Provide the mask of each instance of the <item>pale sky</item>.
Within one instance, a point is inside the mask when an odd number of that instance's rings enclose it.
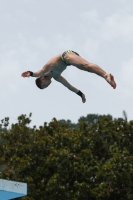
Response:
[[[121,117],[124,109],[128,115],[128,120],[133,120],[133,111],[132,107],[133,103],[133,0],[41,0],[0,0],[0,71],[1,108],[0,119],[10,117],[10,123],[16,123],[16,120],[19,115],[33,113],[31,125],[43,125],[44,122],[50,122],[54,117],[58,120],[63,119],[68,119],[76,123],[79,118],[88,114],[110,114],[115,118]],[[83,92],[86,96],[87,102],[83,104],[80,97],[66,88],[62,85],[54,80],[50,86],[44,90],[38,89],[35,84],[35,78],[22,78],[21,73],[29,70],[35,72],[41,69],[50,58],[69,49],[71,49],[77,52],[84,58],[90,62],[98,64],[104,70],[114,75],[117,86],[115,90],[102,78],[94,74],[82,71],[73,66],[69,66],[62,74],[67,80],[72,85]]]

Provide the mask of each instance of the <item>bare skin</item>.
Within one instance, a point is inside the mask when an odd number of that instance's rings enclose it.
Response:
[[[51,59],[44,65],[42,69],[38,71],[33,73],[33,77],[40,77],[41,83],[41,89],[43,89],[47,87],[51,84],[51,79],[53,78],[57,81],[61,83],[70,90],[76,93],[80,90],[74,87],[62,76],[61,77],[62,72],[66,69],[67,65],[61,58],[62,54],[59,54]],[[115,89],[116,87],[116,83],[115,83],[113,75],[109,73],[107,73],[97,65],[89,62],[84,59],[80,56],[79,56],[72,52],[68,52],[64,57],[64,58],[66,61],[68,63],[78,68],[78,69],[93,73],[94,73],[102,77]],[[30,72],[27,71],[22,73],[22,77],[28,77],[30,76]],[[82,95],[82,102],[85,103],[86,101],[85,95],[83,93]]]

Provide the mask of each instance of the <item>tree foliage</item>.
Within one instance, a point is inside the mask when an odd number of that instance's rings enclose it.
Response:
[[[99,200],[126,200],[133,200],[133,121],[128,122],[122,119],[117,119],[113,120],[107,116],[93,123],[82,122],[77,129],[71,129],[67,123],[61,123],[54,118],[49,124],[45,122],[43,126],[41,126],[37,129],[35,125],[33,128],[29,128],[31,113],[30,116],[22,115],[18,117],[18,121],[16,124],[12,124],[10,130],[1,132],[0,137],[0,165],[6,166],[6,170],[1,170],[0,178],[29,183],[28,184],[28,194],[26,197],[22,197],[23,200]],[[10,120],[5,119],[8,121],[3,120],[1,126]]]
[[[63,120],[58,120],[58,122],[62,125],[64,124],[69,125],[67,126],[71,129],[74,128],[72,129],[77,129],[81,126],[79,125],[84,122],[85,123],[88,125],[96,123],[100,120],[105,118],[105,117],[111,120],[113,120],[113,117],[112,116],[108,114],[109,115],[103,115],[93,114],[89,114],[85,117],[83,116],[78,119],[78,123],[72,123],[71,120],[67,120],[61,119]],[[125,111],[122,112],[125,114]],[[125,118],[125,115],[124,116]]]

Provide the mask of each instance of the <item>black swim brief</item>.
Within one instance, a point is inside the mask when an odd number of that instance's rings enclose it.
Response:
[[[71,50],[68,50],[64,52],[61,57],[64,62],[68,65],[72,65],[68,63],[67,63],[64,57],[65,55],[66,54],[70,52],[72,52],[79,56],[80,55],[76,52]]]

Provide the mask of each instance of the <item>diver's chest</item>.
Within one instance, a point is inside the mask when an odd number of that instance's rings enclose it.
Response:
[[[56,75],[61,74],[66,68],[66,66],[58,66],[51,70],[52,73]]]

